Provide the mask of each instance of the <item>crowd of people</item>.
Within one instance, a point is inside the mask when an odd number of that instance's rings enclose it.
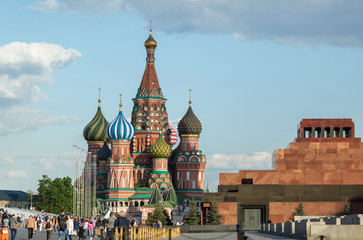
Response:
[[[104,235],[109,239],[114,239],[115,233],[115,229],[128,228],[135,226],[144,226],[146,221],[139,221],[131,217],[126,217],[125,212],[117,213],[111,213],[109,219],[99,217],[85,218],[72,217],[70,214],[66,214],[63,208],[58,216],[50,216],[46,214],[41,216],[39,215],[34,216],[30,215],[26,220],[24,215],[16,214],[11,215],[6,212],[0,215],[0,229],[4,228],[9,230],[11,240],[15,240],[18,228],[26,228],[28,232],[28,239],[32,240],[37,231],[46,231],[47,240],[50,240],[52,235],[54,239],[56,235],[59,240],[61,240],[63,235],[66,240],[72,240],[72,237],[82,240],[87,239],[92,240],[94,236],[94,229],[100,228],[104,230]],[[159,228],[162,226],[160,220],[155,227]]]

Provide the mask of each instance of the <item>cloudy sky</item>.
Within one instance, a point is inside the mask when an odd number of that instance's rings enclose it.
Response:
[[[340,0],[156,0],[14,0],[0,2],[0,143],[2,147],[0,153],[0,189],[36,190],[38,181],[44,173],[51,177],[73,176],[73,144],[86,149],[86,143],[82,136],[83,129],[92,118],[97,108],[98,88],[102,89],[101,95],[103,112],[108,121],[112,121],[118,112],[119,93],[123,94],[124,113],[130,117],[133,104],[131,100],[136,94],[145,66],[145,49],[143,44],[148,36],[149,20],[152,19],[153,34],[158,43],[156,51],[156,67],[161,87],[166,98],[170,122],[176,123],[187,111],[188,89],[192,88],[193,108],[203,125],[199,146],[207,156],[207,168],[206,177],[212,191],[216,189],[219,172],[236,172],[240,169],[271,169],[271,155],[276,148],[285,148],[296,136],[296,126],[302,118],[352,118],[356,124],[356,136],[363,137],[363,14],[363,2],[359,0],[344,1]]]

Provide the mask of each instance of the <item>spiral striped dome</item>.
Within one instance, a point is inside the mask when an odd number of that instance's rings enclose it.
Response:
[[[83,134],[85,140],[90,141],[103,141],[104,139],[108,140],[108,138],[106,132],[107,127],[109,123],[105,118],[102,113],[100,105],[99,104],[97,112],[91,121],[84,129]]]
[[[108,137],[112,140],[130,140],[133,138],[134,134],[134,128],[126,119],[123,114],[121,110],[120,110],[116,118],[108,125],[107,129],[107,133]]]
[[[157,140],[150,148],[150,154],[152,158],[166,158],[170,157],[171,153],[171,147],[166,143],[162,134],[160,134],[158,139]]]
[[[178,124],[178,129],[179,135],[184,134],[194,134],[198,135],[201,133],[202,129],[202,124],[193,112],[193,111],[190,105],[189,108],[187,112],[183,118],[182,118]]]

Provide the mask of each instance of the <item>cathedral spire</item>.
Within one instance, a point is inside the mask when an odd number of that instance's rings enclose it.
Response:
[[[136,98],[148,98],[150,97],[155,98],[155,97],[159,98],[163,98],[163,96],[158,80],[154,64],[155,58],[154,59],[155,50],[157,43],[154,39],[152,35],[152,30],[150,25],[150,33],[149,38],[145,41],[144,45],[146,49],[147,53],[146,61],[147,61],[146,67],[144,73],[140,86],[137,93]]]

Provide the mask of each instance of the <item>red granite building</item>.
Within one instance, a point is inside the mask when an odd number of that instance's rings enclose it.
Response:
[[[220,173],[219,194],[207,194],[204,198],[206,207],[210,202],[217,201],[226,224],[234,224],[238,223],[247,228],[253,228],[269,220],[273,222],[280,222],[289,221],[299,202],[302,201],[306,215],[324,216],[337,215],[342,211],[345,203],[350,201],[352,213],[362,213],[363,187],[363,144],[360,138],[356,138],[354,134],[354,122],[350,119],[303,119],[298,126],[297,137],[286,149],[276,149],[273,155],[273,170],[241,170],[237,173]]]

